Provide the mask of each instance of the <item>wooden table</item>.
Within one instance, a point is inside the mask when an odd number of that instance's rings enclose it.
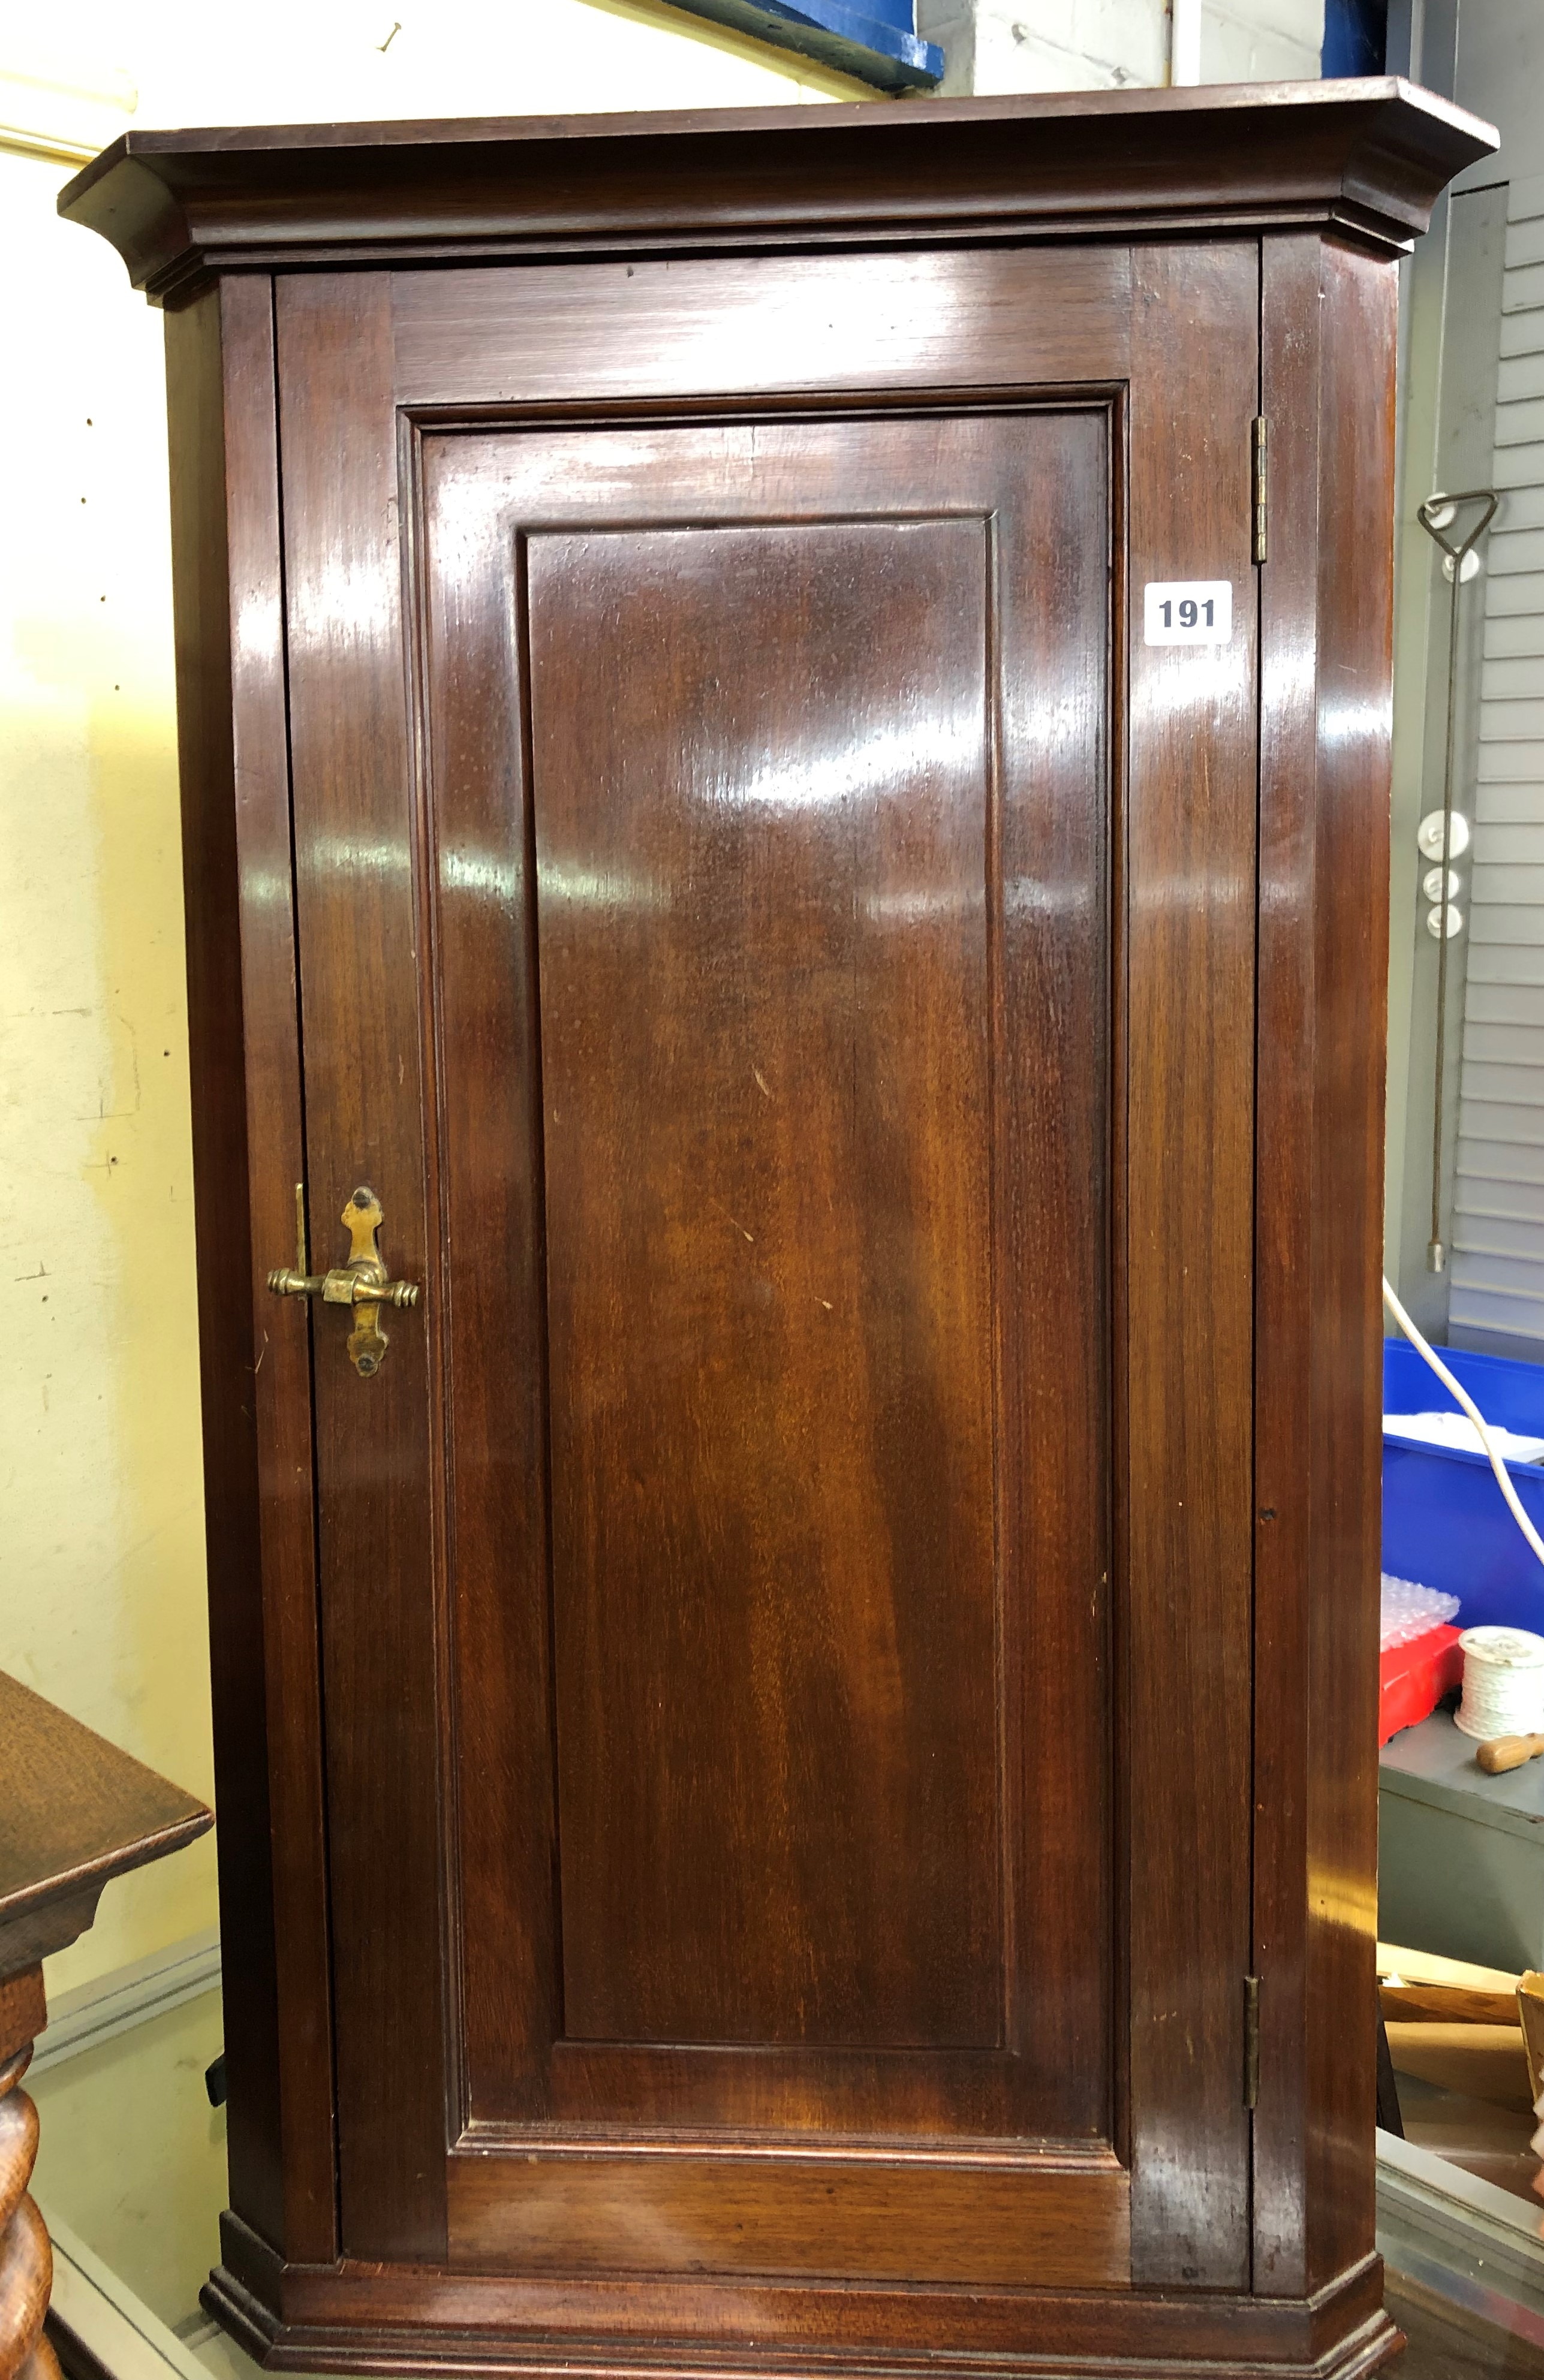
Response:
[[[209,1809],[12,1679],[0,1672],[0,2380],[58,2380],[58,2362],[43,2332],[52,2280],[52,2255],[45,2226],[27,2190],[38,2149],[37,2108],[19,2085],[47,2017],[41,1961],[69,1945],[92,1924],[103,1888],[113,1878],[177,1849],[204,1832],[213,1821]]]

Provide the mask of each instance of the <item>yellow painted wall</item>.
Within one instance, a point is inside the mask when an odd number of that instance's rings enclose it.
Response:
[[[127,127],[813,102],[871,92],[646,0],[279,0],[258,12],[171,0],[95,8],[55,4],[29,46],[11,10],[0,39],[0,250],[7,259],[9,354],[0,380],[0,449],[8,456],[0,557],[0,1664],[137,1755],[206,1796],[211,1779],[161,319],[129,290],[119,261],[100,239],[57,221],[54,200],[75,167],[45,153],[51,142],[95,148]],[[95,1930],[50,1967],[57,1992],[213,1925],[213,1847],[208,1842],[108,1889]]]

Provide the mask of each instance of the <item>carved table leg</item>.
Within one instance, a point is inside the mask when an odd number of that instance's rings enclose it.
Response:
[[[0,2380],[61,2380],[57,2359],[43,2333],[52,2281],[52,2254],[46,2228],[27,2188],[35,2162],[39,2129],[36,2107],[19,2085],[30,2059],[33,2039],[44,2027],[46,2013],[41,1966],[0,1981]]]

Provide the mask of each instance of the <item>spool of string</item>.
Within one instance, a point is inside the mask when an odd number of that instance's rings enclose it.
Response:
[[[1459,1638],[1465,1659],[1462,1703],[1455,1718],[1459,1730],[1482,1741],[1506,1735],[1544,1732],[1544,1637],[1521,1630],[1496,1625],[1469,1629]]]

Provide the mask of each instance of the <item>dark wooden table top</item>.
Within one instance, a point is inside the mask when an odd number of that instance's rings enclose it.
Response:
[[[0,1671],[0,1978],[32,1965],[75,1938],[90,1923],[103,1888],[114,1877],[164,1855],[199,1837],[213,1823],[210,1809],[10,1677]]]

